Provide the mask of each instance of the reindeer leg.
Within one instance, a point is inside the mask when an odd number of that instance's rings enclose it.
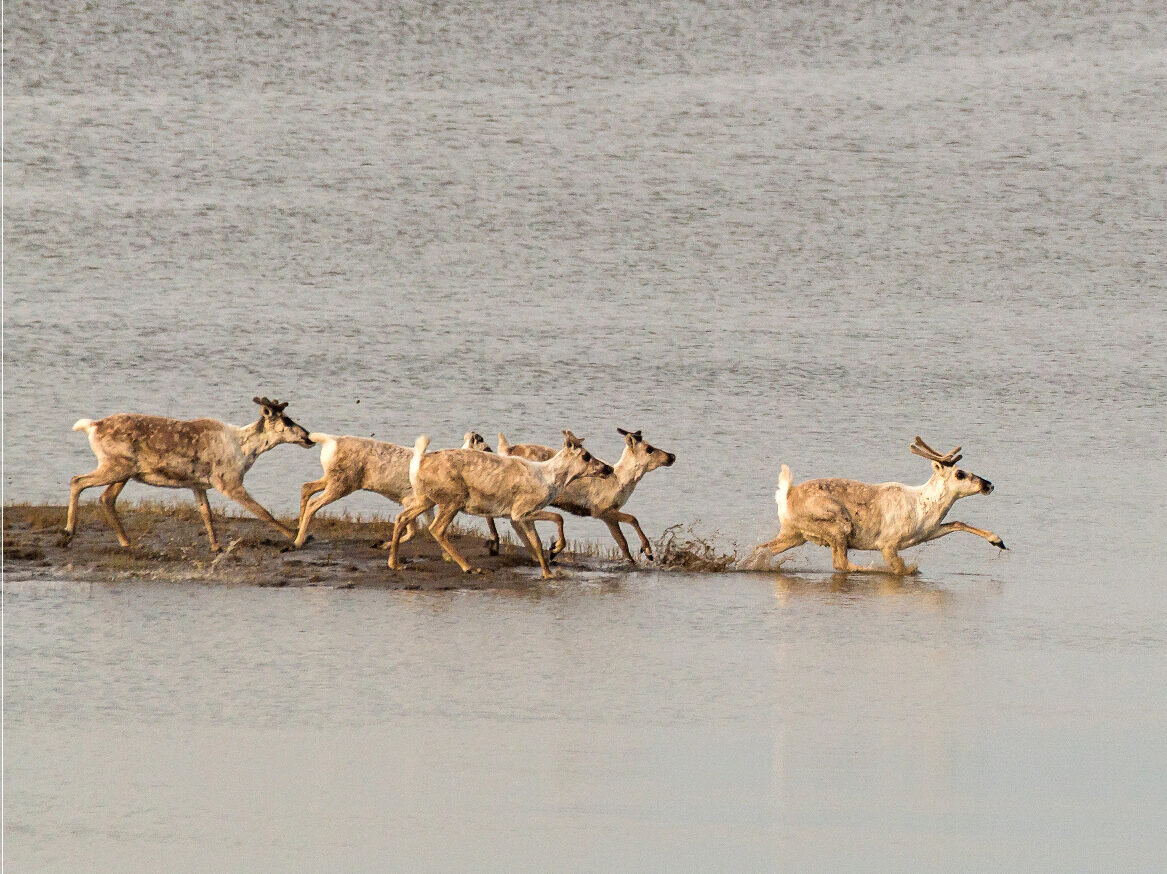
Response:
[[[327,487],[328,483],[327,476],[320,479],[302,484],[301,497],[298,519],[298,527],[302,525],[306,507],[311,496],[323,490]]]
[[[209,539],[211,552],[220,552],[221,548],[217,540],[213,524],[212,514],[206,490],[202,488],[192,488],[198,504],[200,513],[203,519]]]
[[[276,528],[290,540],[294,540],[296,536],[296,531],[284,525],[277,520],[247,492],[240,482],[231,486],[223,485],[216,486],[224,495],[240,504],[261,519],[267,522]]]
[[[130,475],[124,470],[102,465],[89,474],[74,476],[70,482],[70,497],[65,528],[63,528],[60,546],[67,546],[75,532],[79,499],[82,492],[89,488],[102,485],[108,485],[128,480]],[[124,532],[118,536],[121,544]]]
[[[599,518],[606,524],[611,534],[627,561],[635,566],[636,562],[629,549],[628,544],[621,530],[617,521],[607,513]]]
[[[927,542],[957,531],[963,531],[981,537],[991,544],[1003,550],[1007,548],[1002,539],[993,532],[975,527],[959,521],[954,521],[941,525],[920,542]]]
[[[881,552],[890,572],[896,575],[910,575],[918,572],[917,565],[907,566],[899,554],[897,546],[890,546],[882,549]]]
[[[110,524],[114,528],[121,546],[126,547],[131,546],[131,542],[116,511],[115,505],[118,496],[126,484],[126,480],[110,484],[101,496],[100,501]]]
[[[790,549],[803,545],[807,541],[799,532],[793,532],[784,534],[780,532],[778,536],[771,540],[759,545],[755,549],[743,564],[745,568],[754,569],[762,558],[764,553],[769,553],[768,558],[772,558]]]
[[[431,502],[416,496],[411,496],[408,500],[410,501],[396,517],[390,547],[390,555],[388,561],[388,568],[396,570],[401,568],[398,558],[398,549],[404,532],[411,522],[427,510],[435,505]]]
[[[342,498],[352,493],[351,489],[340,483],[334,481],[326,483],[322,494],[308,501],[301,514],[298,531],[295,535],[294,544],[298,549],[305,542],[309,525],[316,513],[325,506]],[[305,489],[315,483],[305,484]]]
[[[433,522],[429,527],[429,531],[441,548],[457,563],[464,573],[482,574],[488,572],[484,569],[471,566],[467,560],[461,555],[445,535],[446,530],[461,508],[453,504],[448,504],[443,506],[439,506],[437,514]]]
[[[847,572],[861,572],[873,570],[873,569],[856,565],[849,561],[847,554],[848,550],[847,542],[844,538],[830,541],[832,556],[833,566],[836,571]]]
[[[544,580],[553,578],[548,561],[545,555],[533,521],[523,520],[514,520],[514,525],[525,537],[531,551],[536,557],[541,568],[541,575]]]
[[[500,551],[500,537],[493,517],[486,517],[487,525],[490,535],[486,545],[488,554],[496,557]]]
[[[655,560],[652,550],[651,543],[641,528],[637,518],[631,514],[612,510],[610,514],[616,521],[631,525],[640,539],[641,545],[641,553],[651,562]]]
[[[557,528],[557,540],[549,549],[549,560],[553,561],[555,557],[565,549],[566,543],[564,532],[564,521],[562,515],[551,511],[535,511],[524,518],[530,523],[533,531],[537,530],[534,525],[535,520],[554,522]]]

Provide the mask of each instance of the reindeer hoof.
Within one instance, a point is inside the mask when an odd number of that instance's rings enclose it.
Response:
[[[73,533],[66,530],[61,530],[61,536],[58,541],[57,545],[61,548],[66,548],[70,545],[73,535]]]
[[[477,575],[485,575],[491,573],[491,571],[487,569],[479,567],[471,567],[464,572]]]
[[[642,553],[648,562],[655,562],[655,557],[651,550],[646,549],[642,549]]]
[[[497,556],[500,552],[500,547],[498,541],[487,541],[487,553],[491,556]]]

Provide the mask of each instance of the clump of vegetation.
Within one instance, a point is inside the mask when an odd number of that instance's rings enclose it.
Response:
[[[696,530],[699,520],[688,525],[678,524],[665,529],[654,548],[657,566],[662,568],[706,572],[720,572],[733,568],[738,560],[736,543],[732,544],[733,553],[724,553],[719,550],[716,542],[719,534],[716,530],[708,535],[701,535]]]

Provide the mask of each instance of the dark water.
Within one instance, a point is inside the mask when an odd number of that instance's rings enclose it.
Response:
[[[965,449],[965,465],[997,484],[994,495],[960,502],[951,516],[999,532],[1010,553],[958,534],[914,551],[925,573],[908,583],[831,580],[826,551],[804,546],[787,566],[796,576],[633,576],[621,585],[565,578],[542,598],[82,587],[51,580],[10,585],[6,605],[6,857],[20,869],[706,868],[1146,868],[1165,854],[1152,813],[1164,807],[1165,513],[1167,61],[1161,5],[979,4],[961,12],[898,4],[497,4],[488,6],[227,4],[214,9],[149,3],[52,8],[18,1],[5,7],[5,500],[64,502],[69,477],[94,463],[72,421],[127,410],[248,422],[255,393],[291,400],[289,412],[310,429],[454,445],[468,429],[548,442],[568,426],[614,462],[619,424],[678,454],[676,467],[649,475],[629,504],[651,534],[693,520],[743,549],[774,533],[776,471],[922,483],[928,468],[906,452],[911,436]],[[279,513],[295,510],[300,483],[319,475],[315,452],[283,446],[257,462],[248,488]],[[574,520],[569,537],[600,537],[602,525]],[[393,511],[378,499],[349,498],[342,508]],[[129,498],[166,494],[131,485]]]

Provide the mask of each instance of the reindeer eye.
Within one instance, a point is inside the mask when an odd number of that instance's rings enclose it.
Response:
[[[582,456],[583,460],[587,461],[591,461],[591,457],[588,452],[584,452]]]
[[[966,476],[963,470],[958,470],[955,475],[955,479],[961,480],[965,479]]]

